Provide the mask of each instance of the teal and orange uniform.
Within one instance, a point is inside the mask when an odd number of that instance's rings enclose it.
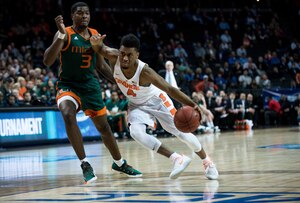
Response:
[[[94,72],[96,64],[96,54],[93,50],[89,38],[85,38],[74,30],[72,27],[67,27],[66,30],[68,37],[67,42],[62,49],[60,53],[59,59],[60,61],[59,78],[57,82],[57,94],[56,98],[57,100],[63,96],[68,95],[72,97],[77,101],[81,108],[87,116],[93,117],[106,114],[106,108],[102,98],[101,92],[101,88],[97,78],[95,76]],[[91,35],[98,34],[97,30],[89,28],[88,29]]]

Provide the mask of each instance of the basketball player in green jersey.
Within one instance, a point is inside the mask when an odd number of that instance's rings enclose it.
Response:
[[[94,74],[95,68],[99,68],[106,77],[113,80],[112,74],[110,69],[101,56],[93,51],[89,39],[92,35],[99,34],[96,30],[88,27],[90,19],[90,13],[88,5],[83,2],[77,2],[71,8],[71,14],[73,25],[69,27],[65,27],[61,14],[55,18],[55,20],[58,30],[51,45],[44,53],[44,64],[49,67],[53,64],[58,57],[60,61],[59,79],[57,83],[57,96],[56,98],[58,107],[62,114],[65,124],[66,130],[69,140],[72,145],[74,150],[81,162],[85,183],[91,183],[97,179],[93,169],[87,160],[84,148],[82,136],[76,120],[76,113],[81,109],[91,118],[97,129],[101,134],[103,142],[110,152],[114,160],[112,167],[113,170],[125,173],[128,177],[141,177],[142,173],[128,165],[122,158],[118,146],[107,121],[106,108],[102,99],[101,91],[99,83]]]

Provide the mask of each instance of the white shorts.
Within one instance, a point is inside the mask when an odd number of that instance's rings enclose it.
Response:
[[[172,101],[166,93],[162,93],[158,96],[160,97],[154,96],[144,103],[139,105],[129,102],[128,113],[128,122],[129,124],[140,123],[145,124],[155,129],[156,127],[156,119],[157,119],[165,130],[173,134],[178,131],[176,127],[175,126],[173,118],[176,111]]]

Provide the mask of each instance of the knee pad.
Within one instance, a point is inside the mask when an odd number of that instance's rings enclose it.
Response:
[[[161,142],[155,137],[146,133],[146,125],[144,124],[131,124],[129,128],[130,130],[130,134],[132,138],[146,148],[154,151],[157,152],[161,145]]]

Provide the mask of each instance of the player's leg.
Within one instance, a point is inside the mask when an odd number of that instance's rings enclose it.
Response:
[[[146,126],[148,125],[153,127],[154,121],[149,114],[145,113],[145,112],[138,109],[134,109],[134,110],[129,111],[128,117],[130,124],[129,128],[131,137],[140,144],[147,149],[154,151],[168,158],[170,158],[173,164],[173,168],[171,173],[170,176],[171,179],[176,179],[183,172],[186,167],[190,164],[191,160],[190,158],[184,155],[181,155],[171,150],[164,145],[155,137],[151,135],[146,132]]]
[[[65,123],[65,126],[68,138],[77,156],[81,162],[81,167],[83,171],[83,175],[84,177],[85,183],[90,183],[96,180],[97,178],[91,166],[87,161],[83,143],[82,135],[78,126],[76,119],[76,115],[77,111],[80,107],[80,100],[78,96],[74,93],[70,91],[60,91],[63,93],[58,94],[57,98],[57,102],[59,110],[60,110]]]
[[[83,102],[82,108],[87,116],[91,118],[95,126],[101,135],[102,140],[104,144],[108,149],[114,160],[112,165],[112,169],[123,173],[130,177],[141,177],[142,173],[127,164],[126,160],[122,158],[116,140],[114,136],[107,120],[106,109],[103,101],[100,87],[98,81],[91,81],[88,85],[88,91],[82,91],[82,104]]]
[[[102,140],[105,145],[109,151],[113,158],[114,162],[112,166],[112,169],[126,174],[129,177],[141,177],[142,175],[143,174],[126,163],[128,162],[122,158],[115,137],[114,137],[111,129],[107,120],[106,112],[106,108],[104,107],[102,111],[104,114],[101,115],[100,113],[96,116],[91,118],[97,129],[100,132]]]

